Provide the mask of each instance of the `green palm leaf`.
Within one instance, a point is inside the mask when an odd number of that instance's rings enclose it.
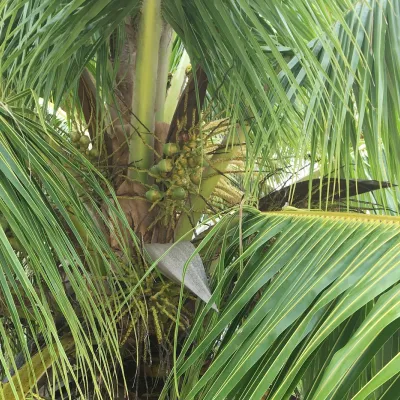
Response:
[[[75,0],[15,0],[0,3],[0,223],[0,311],[1,366],[4,396],[22,397],[38,390],[42,379],[47,380],[51,398],[110,398],[127,394],[127,382],[124,344],[128,337],[135,344],[128,363],[136,365],[129,383],[149,387],[140,375],[149,353],[151,365],[155,347],[174,349],[174,367],[160,398],[209,399],[289,398],[293,393],[306,399],[395,398],[399,387],[398,339],[399,221],[392,217],[298,211],[262,214],[249,207],[268,192],[309,177],[307,202],[326,210],[337,189],[345,208],[350,209],[351,183],[357,180],[384,182],[388,189],[356,196],[356,202],[373,201],[371,213],[399,213],[399,183],[400,1],[277,1]],[[190,236],[201,220],[204,232],[197,248],[210,272],[213,295],[206,307],[198,305],[193,316],[185,309],[183,285],[179,296],[153,272],[155,265],[146,265],[134,230],[145,244]],[[201,182],[178,206],[170,201],[168,190],[188,177],[163,173],[159,188],[150,188],[159,175],[149,173],[149,168],[160,160],[163,142],[176,141],[184,154],[198,149],[207,167],[193,178]],[[221,177],[238,186],[239,208],[230,208],[214,189]],[[214,136],[205,128],[217,119],[227,126]],[[151,204],[144,195],[150,189],[159,191],[160,202]],[[178,135],[194,139],[196,149],[184,149]],[[233,161],[243,162],[243,172],[227,172]],[[71,139],[87,131],[85,148]],[[166,93],[168,66],[173,74],[170,91]],[[178,310],[189,320],[183,333]],[[64,121],[56,120],[59,106],[67,113]],[[189,57],[193,66],[190,80],[185,73]],[[202,144],[217,148],[206,155]],[[90,158],[89,140],[98,156]],[[177,327],[164,329],[163,318]],[[208,312],[215,302],[221,313]],[[169,293],[162,306],[157,296]],[[210,133],[210,143],[201,142]]]
[[[111,355],[119,353],[118,334],[116,329],[117,315],[120,299],[109,299],[109,293],[118,293],[121,289],[116,277],[126,275],[121,261],[114,256],[106,239],[99,230],[96,222],[105,226],[110,226],[97,206],[100,198],[123,224],[127,224],[119,210],[113,204],[112,194],[108,196],[100,184],[99,176],[87,160],[81,155],[57,132],[43,120],[43,116],[15,107],[2,104],[0,111],[1,136],[0,141],[0,209],[4,224],[0,232],[2,273],[0,283],[3,314],[0,323],[2,345],[9,357],[20,351],[26,360],[30,360],[31,351],[28,347],[27,338],[34,337],[33,345],[39,349],[45,345],[48,349],[46,365],[56,363],[59,377],[63,381],[67,392],[70,380],[77,382],[79,378],[65,352],[65,347],[59,337],[66,329],[72,333],[76,359],[83,372],[104,378],[104,385],[110,393],[114,390],[111,382],[114,366],[106,361]],[[3,375],[11,382],[6,384],[5,393],[27,393],[26,384],[16,379],[11,380],[10,367],[18,373],[20,366],[0,356]],[[30,374],[31,389],[35,383],[35,364],[26,364],[24,372]],[[85,205],[90,205],[91,215]],[[94,390],[99,391],[97,383]],[[10,323],[14,330],[9,330]]]
[[[383,337],[379,342],[373,340],[396,321],[395,329],[390,334],[397,330],[399,288],[396,283],[399,279],[399,220],[394,217],[378,217],[343,214],[293,211],[261,214],[248,214],[243,221],[243,254],[238,254],[240,237],[232,232],[229,243],[220,255],[220,263],[224,268],[216,268],[214,276],[214,299],[225,299],[217,305],[221,312],[219,317],[206,317],[205,310],[199,312],[191,334],[178,361],[176,373],[182,379],[181,396],[188,399],[201,397],[205,399],[224,398],[259,398],[269,391],[269,398],[287,398],[312,367],[314,387],[309,388],[306,398],[332,398],[346,381],[346,374],[356,374],[351,381],[354,390],[354,378],[368,368],[372,370],[370,346],[374,343],[376,353],[384,343]],[[387,361],[387,368],[372,374],[379,374],[363,391],[374,390],[399,372],[394,359]],[[341,346],[334,345],[333,334],[337,335],[342,331]],[[205,372],[198,369],[204,360],[211,360],[210,365]],[[310,363],[316,356],[321,362],[317,371]],[[217,240],[218,230],[217,226],[214,233],[204,240]],[[365,363],[357,362],[365,353],[367,358]],[[356,318],[350,326],[345,324],[352,319]],[[368,305],[364,313],[358,312]],[[240,271],[241,261],[245,267]]]

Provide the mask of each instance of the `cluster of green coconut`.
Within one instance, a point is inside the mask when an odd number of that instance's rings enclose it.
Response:
[[[77,148],[84,154],[89,157],[89,158],[94,159],[98,158],[99,154],[98,150],[94,144],[90,150],[88,149],[91,142],[89,136],[80,134],[80,133],[75,131],[71,131],[70,133],[70,137],[72,145]]]
[[[154,177],[157,183],[162,182],[166,188],[165,192],[161,191],[157,185],[153,185],[151,189],[146,192],[146,199],[153,203],[157,202],[165,198],[175,201],[183,201],[188,197],[189,193],[193,193],[197,191],[201,180],[201,168],[204,164],[201,148],[201,142],[195,135],[187,142],[180,147],[177,143],[168,143],[164,145],[163,150],[164,158],[157,164],[150,168],[149,172],[152,177]]]
[[[21,253],[25,251],[20,241],[14,236],[12,231],[10,228],[9,224],[4,216],[5,215],[0,215],[0,224],[8,239],[12,248],[16,251]]]

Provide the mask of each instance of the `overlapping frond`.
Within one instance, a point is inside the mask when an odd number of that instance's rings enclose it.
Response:
[[[17,91],[25,89],[33,89],[47,101],[51,96],[57,105],[77,81],[84,67],[97,57],[100,62],[96,63],[99,79],[103,79],[103,89],[110,89],[108,80],[105,71],[111,67],[104,62],[107,58],[105,52],[109,51],[109,45],[107,40],[125,17],[131,13],[136,14],[140,8],[140,2],[124,0],[78,1],[30,0],[28,1],[13,1],[1,4],[0,11],[4,25],[1,31],[1,40],[0,55],[2,60],[1,69],[2,74],[7,76],[7,80],[1,84],[3,89],[9,87]],[[116,47],[119,42],[115,41]]]
[[[260,214],[249,211],[241,221],[242,231],[238,227],[238,213],[225,217],[203,241],[200,247],[210,245],[208,257],[215,260],[213,264],[213,298],[220,311],[219,315],[207,315],[207,307],[199,310],[193,328],[176,365],[177,382],[181,397],[187,399],[259,399],[263,396],[268,399],[286,399],[298,390],[302,390],[302,399],[345,399],[371,392],[378,394],[390,387],[400,370],[397,360],[397,338],[399,326],[399,303],[400,223],[398,217],[379,217],[351,214],[293,211]],[[174,396],[174,387],[169,395]]]
[[[117,239],[124,250],[122,239],[118,239],[118,231],[114,226],[128,226],[124,216],[115,205],[115,198],[106,183],[85,158],[63,136],[44,121],[43,115],[20,107],[18,103],[0,103],[0,206],[1,220],[0,239],[1,277],[0,281],[1,303],[0,333],[2,353],[0,357],[4,394],[22,397],[35,387],[37,380],[50,366],[54,366],[59,383],[52,389],[67,393],[74,389],[83,396],[85,391],[113,393],[116,389],[112,385],[117,366],[120,362],[117,325],[124,292],[121,288],[121,282],[128,279],[139,280],[127,257],[116,258],[102,229],[114,231]],[[43,363],[29,364],[30,356],[42,348]],[[19,353],[23,364],[16,365],[14,358]],[[101,212],[100,205],[109,209],[107,215]],[[28,360],[24,370],[19,369]],[[86,382],[90,375],[92,383]],[[131,277],[126,273],[131,269]],[[64,335],[69,335],[67,343]]]
[[[165,2],[166,17],[181,37],[193,59],[200,62],[209,75],[210,92],[217,87],[215,111],[251,124],[252,128],[246,140],[248,155],[247,173],[244,180],[248,192],[257,193],[258,189],[253,173],[256,168],[269,171],[285,168],[295,175],[310,161],[306,153],[311,155],[311,175],[315,164],[319,166],[320,177],[375,179],[396,183],[398,179],[398,131],[399,56],[398,45],[399,1],[384,1],[311,3],[303,0],[295,3],[254,1],[206,2],[198,0],[180,6]],[[392,206],[382,194],[377,200],[388,208]],[[393,196],[398,193],[393,187]]]
[[[128,245],[135,248],[135,238],[109,185],[99,172],[65,140],[46,110],[49,101],[66,109],[70,122],[83,126],[92,124],[100,137],[96,144],[101,148],[105,129],[117,124],[122,144],[131,123],[132,89],[122,100],[119,85],[133,85],[133,75],[124,83],[135,50],[133,21],[141,7],[141,1],[123,0],[15,0],[0,4],[0,70],[3,78],[0,85],[0,255],[3,272],[0,278],[0,311],[1,365],[4,393],[23,397],[42,375],[53,381],[51,397],[61,393],[114,395],[120,344],[118,326],[120,315],[130,313],[142,281],[148,277],[150,271],[136,271],[129,263]],[[178,390],[183,398],[287,399],[293,392],[307,399],[366,398],[370,393],[390,400],[399,390],[398,336],[399,322],[399,224],[398,219],[300,212],[264,214],[240,210],[223,218],[215,218],[198,249],[208,263],[215,295],[207,308],[200,308],[163,396],[174,398]],[[218,142],[238,144],[237,132],[245,132],[245,163],[239,179],[241,192],[227,193],[222,184],[213,192],[222,211],[238,202],[242,192],[250,203],[262,192],[267,174],[280,184],[309,165],[309,177],[320,178],[320,192],[332,188],[324,180],[346,181],[345,197],[349,197],[349,179],[370,179],[391,184],[387,190],[374,192],[374,201],[383,205],[376,213],[398,212],[400,91],[400,0],[336,1],[193,0],[189,1],[163,0],[162,15],[179,36],[170,65],[180,71],[175,103],[185,80],[186,50],[208,84],[205,102],[209,119],[227,118],[232,137]],[[215,300],[220,314],[206,314]],[[15,354],[23,354],[25,368],[17,364]],[[118,151],[110,145],[110,159],[118,159]],[[145,304],[139,305],[136,314],[146,313]],[[199,114],[192,103],[190,118]],[[44,111],[40,112],[38,96],[43,99]],[[203,209],[196,210],[196,216],[204,219]],[[173,105],[167,115],[174,115]]]

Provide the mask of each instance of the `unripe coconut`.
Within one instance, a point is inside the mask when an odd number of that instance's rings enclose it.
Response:
[[[79,141],[81,137],[80,133],[75,131],[70,131],[72,132],[69,132],[70,137],[72,142],[74,143],[79,142]]]
[[[158,201],[162,199],[162,194],[159,190],[155,189],[151,189],[145,193],[147,200],[154,203],[154,202]]]
[[[171,157],[172,156],[179,152],[179,148],[177,144],[175,143],[165,143],[163,147],[163,151],[164,155]]]
[[[88,154],[90,158],[95,159],[99,157],[99,150],[98,152],[97,148],[93,147],[89,152]]]
[[[158,165],[153,165],[150,169],[149,171],[151,175],[156,176],[156,177],[160,175],[160,172],[158,168]]]
[[[187,196],[187,191],[182,187],[176,187],[170,190],[170,197],[174,200],[184,200]]]
[[[81,149],[86,150],[91,142],[89,137],[85,135],[82,135],[79,140],[80,147]]]
[[[193,184],[198,185],[200,184],[201,180],[201,173],[199,172],[195,172],[190,175],[190,179]]]
[[[170,172],[173,168],[173,164],[172,160],[168,159],[163,159],[157,164],[158,170],[162,173],[166,173]]]

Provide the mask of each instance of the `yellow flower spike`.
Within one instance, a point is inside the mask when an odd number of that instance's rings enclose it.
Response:
[[[161,305],[161,304],[157,302],[156,305],[163,314],[164,314],[170,319],[175,322],[176,322],[177,318],[175,315],[175,317],[170,313],[166,310],[166,307]],[[179,319],[178,324],[181,329],[185,329],[185,327],[183,323],[182,323]]]
[[[153,316],[154,323],[156,332],[157,339],[160,345],[162,343],[163,339],[162,331],[156,308],[153,306],[152,305],[151,309]]]
[[[124,346],[132,331],[134,327],[136,322],[136,318],[132,318],[127,330],[123,338],[120,343],[120,347]]]

